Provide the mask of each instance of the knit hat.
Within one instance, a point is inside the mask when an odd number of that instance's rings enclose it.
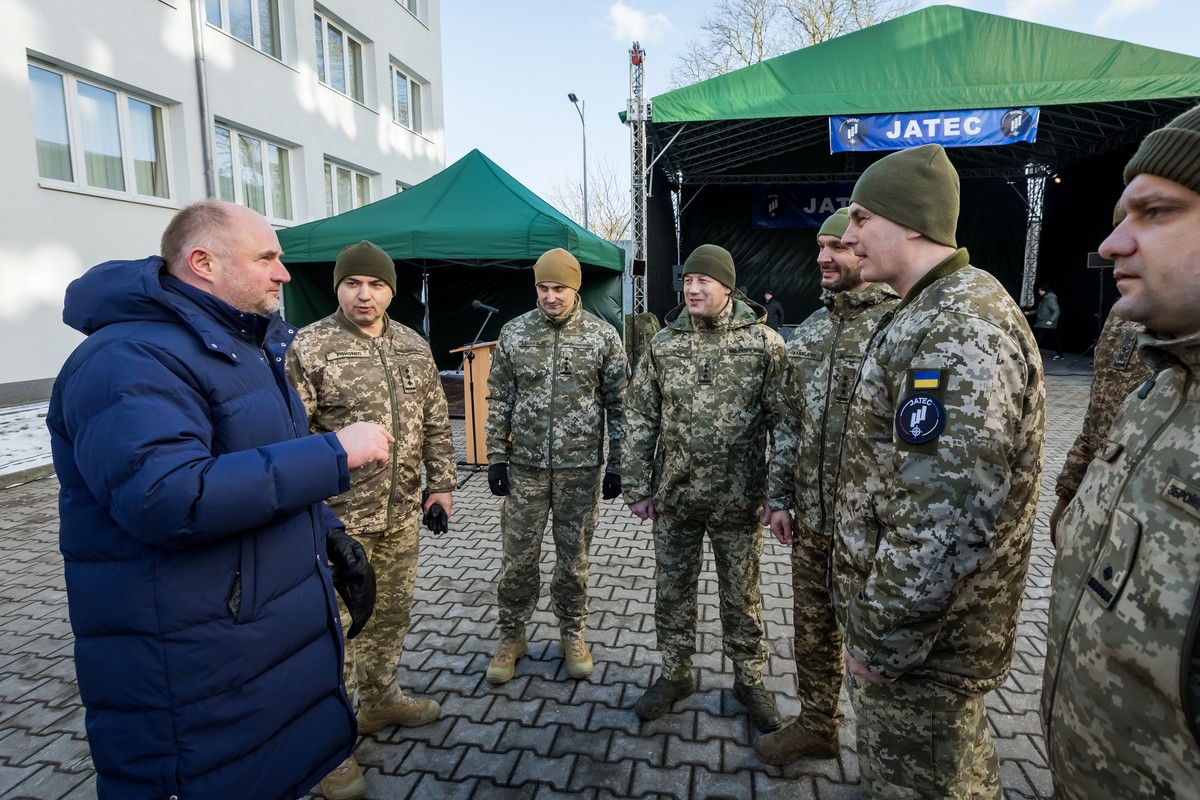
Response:
[[[847,229],[849,221],[849,215],[848,208],[844,207],[838,209],[826,219],[818,232],[818,237],[828,235],[840,239]]]
[[[959,214],[960,198],[959,177],[941,145],[929,144],[895,152],[870,165],[859,178],[852,192],[851,201],[889,220],[918,232],[935,242],[956,248],[955,233]]]
[[[561,248],[554,248],[542,254],[534,264],[534,271],[535,283],[556,283],[578,291],[581,285],[581,267],[576,257],[566,250]]]
[[[338,255],[334,271],[334,285],[335,291],[342,281],[349,276],[359,275],[377,278],[387,283],[395,296],[397,283],[397,277],[394,263],[390,256],[378,246],[368,241],[364,240],[356,244],[345,247]]]
[[[736,284],[736,275],[734,263],[731,254],[722,247],[712,244],[704,244],[697,247],[688,257],[683,266],[682,275],[698,273],[706,275],[718,281],[732,290]]]
[[[1124,170],[1123,177],[1127,185],[1137,174],[1145,173],[1169,179],[1200,195],[1200,104],[1178,116],[1165,126],[1147,135]]]

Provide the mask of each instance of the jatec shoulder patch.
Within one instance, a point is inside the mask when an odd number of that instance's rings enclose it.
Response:
[[[946,422],[946,414],[944,406],[941,401],[934,393],[925,391],[914,391],[902,400],[895,415],[895,425],[896,433],[902,441],[911,445],[921,445],[935,440],[944,430]]]

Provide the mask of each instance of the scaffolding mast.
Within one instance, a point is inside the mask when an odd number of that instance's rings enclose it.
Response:
[[[1027,226],[1020,303],[1023,307],[1032,306],[1036,303],[1035,288],[1043,219],[1045,182],[1051,171],[1044,165],[1032,163],[1025,166],[1026,190],[1026,201],[1028,208]]]
[[[629,50],[630,72],[630,96],[627,109],[626,122],[630,129],[631,139],[631,216],[632,259],[631,270],[632,312],[636,314],[645,312],[647,307],[646,288],[647,262],[647,201],[648,191],[647,132],[651,117],[651,107],[644,97],[644,72],[645,52],[635,40]]]

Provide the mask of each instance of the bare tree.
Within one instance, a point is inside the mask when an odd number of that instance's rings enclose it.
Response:
[[[671,73],[672,89],[687,85],[836,37],[903,14],[915,8],[917,0],[719,0],[701,24],[702,37],[689,41],[688,51],[676,55],[676,64]]]
[[[624,236],[630,221],[630,197],[628,180],[619,175],[611,163],[605,159],[594,165],[588,172],[588,221],[591,232],[609,241],[616,241]],[[582,181],[569,179],[554,184],[548,199],[554,206],[581,225],[583,214]]]

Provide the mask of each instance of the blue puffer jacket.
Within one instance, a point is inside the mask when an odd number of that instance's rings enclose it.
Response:
[[[239,798],[294,798],[303,795],[351,751],[356,733],[353,712],[341,682],[342,639],[331,581],[325,562],[325,535],[338,522],[321,500],[350,488],[346,456],[334,435],[308,435],[304,410],[284,377],[284,354],[294,332],[283,320],[242,312],[165,274],[161,258],[100,264],[69,286],[63,321],[89,336],[66,362],[54,386],[48,421],[60,485],[60,532],[78,679],[100,798],[197,800]]]

